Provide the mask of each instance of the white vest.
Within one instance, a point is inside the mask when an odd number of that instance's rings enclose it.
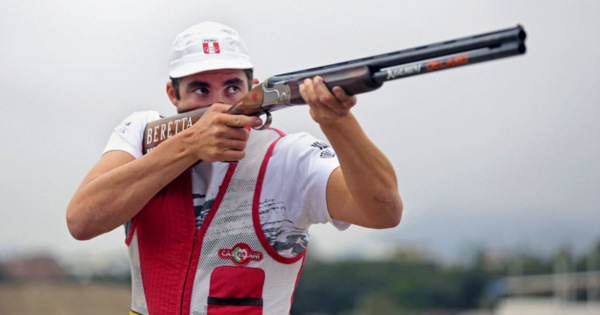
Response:
[[[182,176],[164,189],[134,218],[127,241],[129,249],[132,272],[132,314],[183,314],[187,315],[256,314],[288,315],[291,308],[293,295],[304,261],[304,253],[292,258],[283,257],[272,248],[262,230],[259,217],[259,206],[262,184],[268,162],[275,144],[282,135],[276,130],[252,131],[247,144],[245,158],[237,164],[232,164],[229,169],[210,212],[199,230],[195,229],[189,174]],[[191,218],[191,224],[177,224]],[[187,195],[188,201],[181,201],[181,195]],[[191,211],[182,216],[181,211]]]

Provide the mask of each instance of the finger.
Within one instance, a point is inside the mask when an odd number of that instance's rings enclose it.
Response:
[[[302,83],[301,85],[300,83],[299,90],[301,95],[305,102],[309,105],[310,105],[309,103],[310,99],[308,95],[307,88],[308,84],[304,83]],[[306,80],[305,81],[306,83]]]
[[[222,113],[226,113],[227,111],[232,105],[225,104],[221,103],[215,103],[211,105],[210,106],[209,111]]]
[[[253,116],[237,115],[224,114],[222,120],[225,125],[229,127],[247,127],[245,126],[254,127],[258,127],[262,125],[262,120],[258,117]]]
[[[309,80],[311,79],[307,79],[299,86],[299,90],[301,95],[304,100],[309,106],[309,112],[313,120],[317,121],[317,116],[313,108],[313,106],[314,106],[310,100],[310,98],[307,91],[308,87],[313,83]]]
[[[315,93],[316,93],[320,103],[324,104],[328,106],[333,106],[337,105],[341,102],[340,101],[334,97],[334,96],[324,83],[324,81],[321,77],[317,76],[314,80],[314,87]]]
[[[303,84],[305,94],[304,99],[308,105],[321,105],[318,97],[315,91],[314,86],[314,81],[308,78],[304,80],[304,84]]]
[[[334,113],[335,111],[330,104],[323,103],[315,89],[315,80],[321,79],[321,91],[318,93],[327,93],[333,100],[333,97],[326,87],[322,82],[322,78],[316,76],[314,80],[306,79],[303,84],[302,91],[302,95],[305,100],[310,107],[311,108],[310,113],[314,121],[318,116],[327,115]]]
[[[317,116],[313,110],[312,107],[309,111],[311,118],[316,121],[317,120]]]
[[[246,141],[231,139],[223,139],[219,144],[219,148],[221,152],[224,152],[232,150],[235,151],[244,151],[246,146]]]
[[[218,159],[219,161],[224,162],[234,162],[242,160],[245,156],[245,151],[241,150],[229,150],[222,152],[222,153]]]
[[[356,96],[347,94],[344,90],[344,89],[338,86],[335,86],[332,91],[336,98],[346,106],[350,107],[355,105],[356,103]]]
[[[226,162],[239,161],[245,157],[245,150],[247,142],[238,140],[223,140],[222,144],[220,157],[221,161],[228,161]]]
[[[242,160],[245,156],[245,151],[238,151],[230,150],[226,152],[225,153],[225,160],[223,161],[238,161]]]
[[[219,161],[235,161],[239,160],[245,156],[246,141],[225,139],[220,139],[213,143],[210,150],[207,154],[207,158],[205,160],[210,162]]]
[[[239,140],[244,141],[248,140],[249,136],[249,131],[244,128],[236,127],[226,127],[226,129],[223,135],[223,138],[235,140]]]

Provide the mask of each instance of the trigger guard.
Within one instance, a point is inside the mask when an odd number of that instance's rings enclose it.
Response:
[[[253,127],[254,130],[262,130],[266,129],[271,125],[272,121],[272,116],[269,111],[264,112],[264,113],[267,117],[265,122],[264,122],[262,126],[257,127]]]

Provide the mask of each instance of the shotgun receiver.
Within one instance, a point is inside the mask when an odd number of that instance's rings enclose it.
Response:
[[[384,82],[491,60],[501,58],[524,54],[526,50],[525,43],[526,34],[522,26],[517,27],[433,44],[314,68],[272,76],[256,86],[237,103],[228,110],[229,114],[256,116],[266,114],[267,118],[261,129],[267,128],[272,121],[271,112],[295,105],[305,104],[299,92],[299,85],[307,78],[321,76],[329,90],[336,86],[342,87],[347,93],[353,95],[375,90],[382,86]],[[143,152],[147,153],[160,143],[177,133],[192,126],[208,108],[201,108],[152,122],[146,126],[144,137]]]

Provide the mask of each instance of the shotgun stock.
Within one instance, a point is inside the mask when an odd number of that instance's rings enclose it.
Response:
[[[517,27],[433,44],[314,68],[272,76],[256,86],[237,103],[228,110],[229,114],[254,116],[267,115],[267,120],[260,130],[268,127],[271,122],[271,112],[296,105],[306,104],[299,93],[299,85],[307,78],[321,76],[329,90],[336,86],[340,86],[349,94],[353,95],[372,91],[381,87],[384,82],[491,60],[524,54],[526,50],[525,42],[526,34],[522,26]],[[206,112],[207,108],[202,108],[152,122],[146,126],[143,147],[144,155],[163,141],[177,133],[190,127]]]

